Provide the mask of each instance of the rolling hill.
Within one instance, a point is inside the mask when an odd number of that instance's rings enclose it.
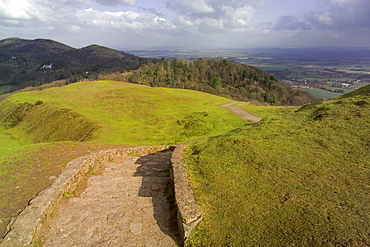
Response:
[[[80,49],[76,49],[56,41],[43,39],[27,40],[16,38],[9,38],[0,41],[0,93],[15,91],[30,86],[36,86],[51,82],[56,80],[67,79],[71,82],[75,82],[85,78],[92,79],[102,72],[108,73],[117,71],[122,72],[137,69],[148,60],[146,59],[137,57],[133,55],[101,46],[95,45],[91,45]]]

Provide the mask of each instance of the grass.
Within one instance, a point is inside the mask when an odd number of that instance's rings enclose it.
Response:
[[[199,141],[189,146],[186,151],[186,163],[197,200],[201,207],[204,219],[192,234],[187,245],[192,246],[364,246],[370,245],[370,206],[369,202],[370,150],[370,85],[355,94],[338,98],[319,104],[308,105],[297,111],[293,108],[283,108],[243,105],[241,106],[264,118],[260,123],[249,125],[220,136]]]
[[[9,98],[21,103],[27,102],[33,104],[39,100],[54,107],[71,110],[79,115],[84,116],[95,125],[100,127],[94,131],[94,142],[110,144],[165,144],[178,143],[221,134],[244,125],[243,121],[226,109],[219,107],[220,105],[231,101],[231,100],[195,91],[163,88],[152,88],[139,85],[109,81],[100,81],[96,82],[82,82],[59,88],[52,88],[39,91],[27,92],[14,95]],[[194,134],[186,133],[185,124],[192,121],[197,123],[204,129]],[[200,119],[194,119],[194,114],[205,111],[209,114]],[[68,126],[68,120],[61,124],[61,126]]]

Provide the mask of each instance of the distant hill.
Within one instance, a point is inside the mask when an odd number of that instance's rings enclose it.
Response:
[[[132,72],[128,79],[129,82],[153,86],[168,87],[197,90],[242,101],[253,101],[264,102],[275,105],[302,105],[308,103],[313,103],[321,101],[304,91],[296,91],[275,78],[254,67],[238,63],[230,60],[206,59],[200,59],[192,61],[182,59],[168,60],[161,59],[160,62],[146,64],[139,69]]]
[[[80,49],[76,49],[56,41],[43,39],[27,40],[16,38],[9,38],[0,41],[0,87],[6,87],[7,91],[15,91],[30,86],[36,86],[62,79],[68,79],[72,82],[78,81],[84,78],[94,79],[101,72],[109,73],[117,71],[120,72],[125,72],[139,68],[147,59],[142,58],[116,50],[96,45],[91,45]]]

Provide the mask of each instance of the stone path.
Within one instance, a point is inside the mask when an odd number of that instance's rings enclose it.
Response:
[[[256,123],[262,120],[262,118],[256,116],[251,113],[246,111],[243,109],[239,107],[234,107],[233,105],[240,103],[242,102],[231,102],[233,103],[228,103],[221,106],[222,107],[228,108],[234,113],[238,115],[244,119],[245,120],[251,121],[255,123]]]
[[[43,246],[92,246],[96,247],[115,246],[178,246],[179,240],[175,215],[175,207],[165,195],[168,188],[171,183],[169,176],[170,160],[172,152],[166,151],[140,157],[131,156],[122,163],[108,163],[101,175],[94,175],[88,178],[86,188],[79,196],[66,199],[55,210],[40,237],[40,241]]]

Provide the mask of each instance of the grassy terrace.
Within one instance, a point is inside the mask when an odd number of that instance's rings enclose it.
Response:
[[[176,144],[198,139],[222,134],[245,125],[245,122],[220,105],[232,101],[228,99],[194,91],[158,88],[153,88],[127,83],[107,81],[81,82],[62,87],[15,94],[0,103],[0,235],[12,216],[16,215],[18,210],[22,209],[30,199],[52,182],[49,178],[58,174],[64,167],[69,160],[96,150],[113,147],[117,145],[145,145]]]
[[[200,203],[204,219],[191,237],[187,246],[370,246],[370,181],[370,85],[357,92],[316,105],[312,104],[300,109],[279,107],[260,107],[243,104],[242,107],[264,118],[260,123],[249,125],[220,136],[199,141],[186,148],[186,162],[198,202]]]

